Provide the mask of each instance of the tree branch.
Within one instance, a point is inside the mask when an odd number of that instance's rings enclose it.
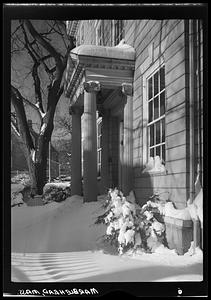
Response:
[[[14,133],[15,133],[18,138],[20,138],[20,136],[21,136],[18,128],[17,125],[13,119],[11,117],[11,128],[12,128]]]
[[[23,140],[23,141],[30,152],[34,149],[34,145],[29,129],[27,122],[26,115],[23,103],[23,98],[19,91],[13,86],[11,86],[11,98],[13,105],[14,106],[18,122],[18,126],[20,134]]]
[[[37,40],[39,44],[45,48],[53,57],[58,65],[59,65],[63,64],[61,63],[60,54],[55,50],[53,46],[44,39],[35,29],[32,24],[29,20],[23,20],[24,25],[25,24],[29,31],[32,36]]]
[[[34,62],[34,65],[32,69],[32,76],[34,81],[34,85],[36,105],[39,111],[41,116],[43,116],[44,112],[42,101],[41,87],[39,75],[38,77],[38,68],[40,64],[40,63],[37,59],[34,53],[34,50],[31,43],[30,43],[25,30],[25,29],[22,22],[21,25],[24,36],[25,42],[25,46],[28,51],[29,54]]]

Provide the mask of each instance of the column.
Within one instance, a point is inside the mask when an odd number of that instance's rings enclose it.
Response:
[[[132,84],[124,83],[122,85],[122,91],[126,98],[126,103],[124,109],[124,123],[123,128],[124,132],[123,151],[123,164],[122,169],[123,175],[122,173],[123,187],[123,192],[126,197],[133,188],[133,134],[133,116],[132,95]]]
[[[102,158],[101,165],[101,185],[102,193],[106,193],[109,187],[110,187],[109,184],[109,111],[107,110],[101,109],[100,112],[102,116],[102,155],[101,160]]]
[[[82,195],[82,186],[81,165],[81,115],[82,111],[80,108],[76,107],[70,107],[70,113],[72,116],[72,139],[71,160],[71,195]]]
[[[96,122],[96,93],[100,90],[100,86],[99,82],[95,81],[91,81],[87,82],[84,82],[84,127],[83,125],[84,130],[83,153],[83,180],[84,198],[84,202],[89,202],[97,200],[98,189],[97,182],[97,145]]]

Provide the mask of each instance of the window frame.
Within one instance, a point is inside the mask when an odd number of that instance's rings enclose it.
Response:
[[[102,123],[103,125],[102,121],[102,117],[98,117],[97,122],[97,178],[99,179],[101,178],[102,164]],[[101,131],[99,135],[99,132],[99,125],[101,125]],[[101,140],[101,144],[99,148],[99,139]],[[99,154],[100,156],[100,162],[99,159]]]
[[[82,22],[80,29],[80,45],[83,44],[84,44],[84,39],[85,41],[84,37],[85,33],[84,30],[85,32],[84,26],[84,22]]]
[[[158,71],[163,67],[165,67],[165,64],[163,59],[159,59],[151,65],[151,67],[144,72],[143,77],[143,135],[142,139],[143,145],[143,157],[142,162],[145,167],[148,162],[150,155],[150,148],[153,148],[160,145],[165,145],[165,162],[166,160],[166,130],[165,131],[165,142],[160,141],[160,143],[156,144],[156,143],[152,146],[150,147],[149,132],[149,125],[153,124],[154,123],[155,124],[163,119],[166,120],[166,80],[165,81],[165,87],[162,91],[165,91],[165,112],[160,118],[160,116],[154,120],[148,123],[149,111],[149,107],[148,102],[149,104],[148,95],[148,80]],[[162,93],[160,90],[156,95],[158,95]],[[156,171],[151,171],[152,173],[156,173]],[[153,101],[155,100],[150,100]],[[166,79],[166,75],[165,78]]]
[[[113,46],[114,46],[118,45],[121,40],[125,37],[125,24],[124,20],[117,20],[113,20],[112,24],[113,28]],[[121,21],[122,23],[123,21],[121,30],[119,30],[119,34],[118,37],[116,36],[115,25],[118,24],[118,29],[119,27],[119,22]],[[119,38],[121,34],[122,36],[122,37],[120,40]],[[118,42],[117,40],[118,38]]]

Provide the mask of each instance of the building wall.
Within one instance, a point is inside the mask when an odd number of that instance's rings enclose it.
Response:
[[[201,163],[201,178],[200,178],[203,185],[203,34],[202,21],[198,21],[197,28],[198,26],[197,30],[199,33],[197,40],[197,48],[198,50],[195,58],[197,66],[197,70],[199,70],[197,73],[198,79],[198,83],[196,87],[196,93],[198,97],[199,101],[198,100],[196,104],[195,115],[195,124],[196,122],[195,131],[195,144],[196,148],[195,148],[197,160]],[[194,171],[197,172],[197,166]]]
[[[126,35],[126,42],[132,45],[136,51],[136,61],[134,79],[133,114],[134,114],[133,126],[134,132],[133,158],[134,170],[134,185],[136,196],[141,202],[145,202],[150,195],[155,191],[161,192],[166,192],[165,197],[170,192],[171,200],[175,202],[178,208],[182,208],[185,204],[187,197],[187,180],[186,153],[187,149],[186,124],[186,69],[184,20],[137,20],[127,22]],[[147,125],[143,115],[143,76],[157,61],[163,59],[165,66],[166,105],[166,164],[167,174],[150,175],[141,173],[144,167],[143,162],[143,128]]]
[[[187,32],[184,20],[139,20],[133,21],[127,20],[125,41],[136,49],[136,62],[134,78],[133,112],[134,116],[133,123],[134,136],[133,153],[134,175],[135,180],[134,185],[137,198],[142,202],[146,201],[149,195],[156,191],[161,192],[169,192],[170,199],[175,203],[178,208],[183,208],[186,204],[188,197],[189,186],[188,165],[189,154],[188,125],[188,60],[187,54],[188,48]],[[150,175],[146,175],[141,172],[143,168],[143,130],[146,125],[143,115],[143,76],[154,63],[161,59],[164,61],[165,67],[166,93],[166,166],[167,174]],[[196,149],[198,158],[202,159],[201,153],[199,145],[203,144],[202,139],[199,139],[199,133],[198,126],[196,126]],[[202,106],[203,95],[201,91],[200,97]],[[203,109],[200,110],[201,118],[203,113]],[[201,137],[202,135],[202,123],[201,121]],[[200,59],[202,65],[202,53]],[[154,57],[149,56],[152,52]],[[200,73],[202,78],[202,67]],[[162,195],[168,196],[168,193]]]
[[[96,45],[98,43],[97,38],[97,29],[100,24],[101,24],[102,28],[102,40],[103,40],[102,44],[105,46],[115,46],[114,35],[114,20],[82,20],[80,22],[76,36],[76,46],[78,46],[82,44],[92,45]],[[128,21],[123,21],[126,22]]]

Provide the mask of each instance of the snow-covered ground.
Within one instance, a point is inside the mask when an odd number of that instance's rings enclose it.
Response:
[[[44,206],[36,207],[12,207],[12,281],[51,281],[55,282],[66,281],[91,281],[95,282],[100,281],[116,282],[129,281],[135,282],[170,281],[203,281],[203,255],[200,249],[197,249],[196,254],[179,256],[173,251],[161,248],[157,253],[150,254],[142,253],[130,254],[119,256],[110,254],[105,250],[100,238],[106,231],[105,225],[94,225],[96,217],[103,213],[101,208],[103,197],[100,197],[98,202],[83,203],[83,198],[78,196],[73,196],[60,203],[53,202]]]

